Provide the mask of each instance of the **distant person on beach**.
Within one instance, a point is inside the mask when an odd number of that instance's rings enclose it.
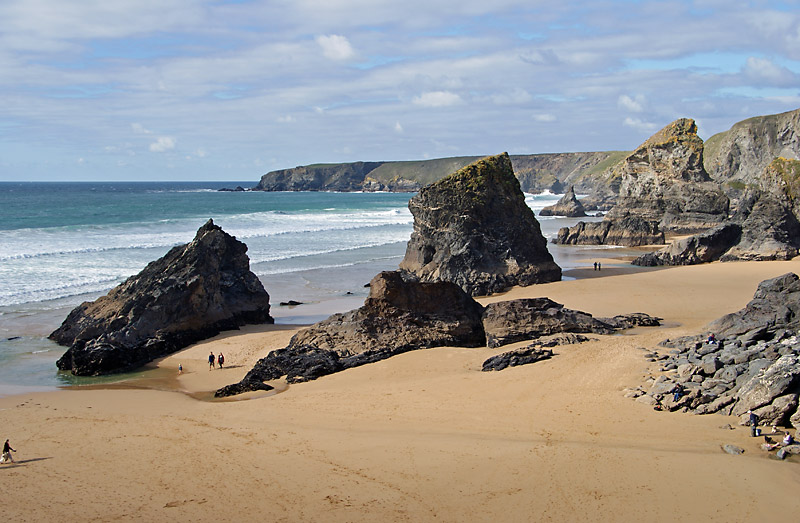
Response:
[[[748,410],[748,420],[751,427],[751,436],[756,437],[758,434],[757,428],[759,419],[757,414],[755,414],[752,410]]]
[[[683,394],[683,389],[682,385],[678,383],[673,388],[671,392],[673,393],[673,400],[674,402],[678,402],[682,396]]]
[[[6,439],[3,447],[2,456],[0,459],[0,462],[6,463],[7,462],[14,462],[14,461],[11,455],[11,451],[16,452],[16,450],[11,447],[8,439]]]
[[[601,263],[599,262],[597,262],[597,270],[600,271],[601,269]]]
[[[212,351],[208,357],[209,366],[209,370],[211,370],[214,368],[215,362],[215,357],[213,353]]]
[[[182,369],[182,364],[179,364],[178,370],[178,374],[182,374],[183,368]]]
[[[714,334],[712,333],[710,334],[709,334],[707,342],[709,344],[716,344],[717,342]]]
[[[596,262],[594,262],[594,269],[592,269],[596,271],[598,268],[598,263]]]
[[[782,441],[782,445],[787,446],[787,445],[791,445],[794,443],[794,439],[788,430],[785,434],[785,436]]]
[[[224,361],[224,355],[220,352],[217,359],[219,368],[221,369],[223,367]]]

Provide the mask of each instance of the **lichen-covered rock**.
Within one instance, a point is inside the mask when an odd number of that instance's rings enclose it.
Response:
[[[93,302],[86,302],[75,308],[50,338],[70,349],[57,361],[58,369],[68,370],[77,375],[98,375],[124,371],[135,368],[225,330],[234,329],[249,323],[271,323],[269,297],[258,278],[250,271],[246,245],[229,235],[210,220],[198,230],[193,242],[172,248],[164,257],[149,264],[141,271]]]
[[[516,285],[527,285],[561,280],[561,270],[554,262],[533,211],[527,206],[507,153],[496,156],[488,157],[471,164],[443,179],[424,188],[410,200],[409,207],[414,217],[414,229],[400,268],[415,274],[422,281],[449,281],[455,283],[471,295],[485,295],[502,291]]]
[[[564,195],[557,203],[551,206],[544,207],[540,212],[540,216],[553,216],[576,217],[582,217],[587,216],[583,206],[577,198],[574,191],[574,186],[570,186],[568,190]]]
[[[713,183],[703,167],[703,142],[697,135],[697,129],[694,120],[684,118],[671,123],[652,136],[613,169],[613,176],[619,179],[619,196],[616,204],[605,217],[602,226],[583,227],[584,231],[578,230],[579,224],[572,230],[559,235],[557,243],[584,244],[596,244],[598,236],[597,229],[601,227],[606,231],[602,236],[603,243],[633,246],[655,243],[652,236],[641,236],[640,243],[633,243],[639,235],[628,235],[624,231],[633,224],[638,231],[649,229],[655,232],[667,232],[679,234],[693,233],[713,227],[723,222],[728,216],[729,200],[717,184]],[[614,243],[618,238],[625,239],[628,243]],[[649,227],[642,227],[641,222],[648,223]]]
[[[375,276],[370,283],[370,294],[361,308],[346,313],[338,314],[297,333],[286,348],[274,351],[260,360],[241,382],[218,390],[216,396],[225,396],[258,389],[263,382],[286,376],[290,383],[312,380],[331,373],[386,359],[394,355],[413,350],[444,346],[476,347],[485,345],[485,336],[481,320],[483,307],[452,282],[421,282],[404,271],[386,271]]]
[[[800,382],[800,366],[796,355],[787,355],[782,357],[768,368],[764,374],[753,377],[750,381],[741,386],[737,394],[738,401],[733,411],[733,415],[741,415],[749,410],[758,408],[771,403],[777,398],[794,389]],[[794,408],[798,405],[794,396]]]

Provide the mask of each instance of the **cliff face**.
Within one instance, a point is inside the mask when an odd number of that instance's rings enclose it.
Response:
[[[710,178],[703,168],[703,141],[698,137],[695,122],[690,119],[679,119],[660,130],[641,145],[631,154],[611,169],[609,179],[618,180],[619,194],[616,204],[601,223],[580,223],[574,227],[560,232],[557,242],[575,244],[614,244],[632,246],[664,242],[663,232],[689,233],[711,228],[723,222],[728,217],[729,199]]]
[[[476,161],[481,157],[455,157],[418,161],[382,162],[364,162],[302,166],[270,172],[262,176],[261,181],[253,190],[274,191],[367,191],[416,192],[424,186],[437,181],[457,170]],[[537,193],[547,190],[559,192],[568,184],[575,184],[581,192],[593,192],[606,186],[603,178],[590,173],[617,157],[618,153],[599,152],[523,155],[510,156],[512,164],[523,191]]]
[[[409,201],[409,207],[414,217],[414,229],[400,268],[413,273],[423,281],[449,281],[455,283],[471,295],[484,295],[502,291],[514,285],[525,285],[560,280],[561,272],[549,252],[538,222],[530,208],[526,204],[518,182],[514,175],[509,157],[505,153],[478,161],[423,189]]]
[[[800,160],[800,109],[779,114],[755,117],[734,124],[730,130],[712,136],[705,143],[704,165],[710,176],[715,180],[731,189],[742,188],[759,185],[761,176],[767,166],[777,157],[781,157],[792,160]]]
[[[211,337],[223,330],[235,329],[247,323],[271,323],[269,297],[258,278],[250,271],[246,245],[227,234],[210,220],[198,230],[193,242],[175,247],[164,256],[93,302],[86,302],[75,308],[50,338],[70,348],[57,362],[58,368],[71,371],[77,375],[100,375],[133,369],[203,339]]]

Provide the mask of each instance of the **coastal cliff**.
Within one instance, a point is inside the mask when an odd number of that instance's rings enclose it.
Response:
[[[252,190],[271,191],[365,191],[416,192],[424,186],[437,181],[455,171],[478,160],[481,156],[468,156],[415,161],[360,162],[332,164],[317,164],[273,171],[263,175],[260,181]],[[586,194],[604,187],[604,181],[596,176],[605,165],[618,160],[619,152],[577,152],[573,153],[556,153],[509,156],[523,192],[539,193],[548,190],[559,193],[567,184],[573,184]]]
[[[75,375],[100,375],[130,370],[226,330],[236,329],[243,324],[271,323],[269,296],[256,276],[250,271],[246,245],[226,233],[209,219],[198,231],[192,242],[172,248],[164,257],[150,263],[141,271],[93,302],[85,302],[71,311],[61,326],[48,337],[70,349],[56,362],[59,369],[71,371]]]
[[[581,222],[573,227],[560,230],[556,243],[567,244],[605,244],[633,246],[664,243],[664,233],[685,234],[705,230],[720,224],[728,217],[729,199],[703,168],[703,140],[699,138],[694,120],[685,118],[674,121],[653,135],[622,161],[611,169],[607,178],[619,186],[619,194],[616,204],[600,223]]]

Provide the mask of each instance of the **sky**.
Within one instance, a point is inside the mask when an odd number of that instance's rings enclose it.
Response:
[[[771,1],[749,0],[642,1],[634,0],[435,0],[0,0],[0,181],[256,181],[268,171],[315,163],[422,159],[442,157],[582,151],[632,150],[666,124],[680,117],[694,118],[704,139],[748,117],[800,109],[800,0]]]

